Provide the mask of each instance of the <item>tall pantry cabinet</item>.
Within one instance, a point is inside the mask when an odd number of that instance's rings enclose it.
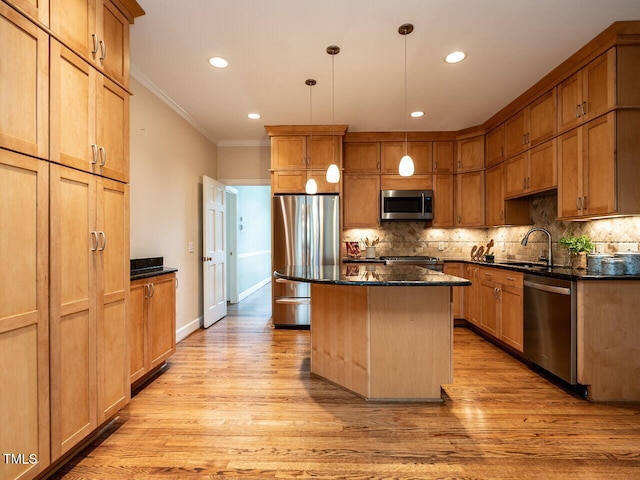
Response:
[[[129,24],[144,12],[134,0],[0,0],[0,197],[0,268],[4,272],[0,284],[0,448],[0,479],[30,479],[40,475],[76,448],[129,401],[128,314],[129,271],[129,131],[128,52]],[[90,50],[80,47],[83,37]]]

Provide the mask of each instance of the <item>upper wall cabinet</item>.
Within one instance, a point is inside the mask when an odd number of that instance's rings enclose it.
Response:
[[[567,79],[558,86],[558,112],[559,130],[564,131],[594,118],[615,106],[616,64],[616,50],[612,48]]]
[[[484,135],[483,135],[462,139],[457,141],[457,160],[456,171],[460,173],[463,172],[475,171],[484,169],[485,165],[485,156]]]
[[[452,141],[437,141],[433,143],[433,173],[440,174],[450,174],[455,172],[454,166],[455,150],[455,143]]]
[[[129,21],[114,5],[110,0],[50,0],[51,4],[50,15],[51,31],[62,42],[111,78],[125,87],[128,87],[129,67]]]
[[[49,26],[49,0],[5,0],[5,2],[13,6],[20,11],[33,20],[40,23],[45,26]]]
[[[433,156],[432,149],[432,142],[417,142],[414,141],[405,143],[406,142],[381,142],[381,173],[388,174],[398,174],[399,170],[399,164],[402,157],[407,153],[411,156],[414,162],[415,174],[422,174],[431,173],[432,169]]]
[[[274,136],[271,140],[271,165],[274,170],[324,169],[334,162],[340,167],[341,165],[342,149],[341,136],[335,136],[319,135],[315,136],[295,135],[287,135],[285,136]]]
[[[48,89],[48,70],[49,38],[46,33],[7,5],[0,3],[0,44],[3,48],[0,57],[0,147],[47,159],[49,150],[48,123],[49,94]]]
[[[496,165],[505,159],[505,154],[504,143],[505,139],[504,134],[504,125],[503,123],[489,132],[486,136],[486,166],[489,167]]]
[[[51,46],[51,160],[71,167],[122,181],[128,181],[129,163],[129,96],[127,92],[104,76],[99,73],[71,51],[54,40]],[[66,128],[70,125],[75,125],[73,129]]]
[[[554,136],[557,132],[556,123],[556,90],[555,88],[538,99],[504,123],[504,131],[505,158],[509,158]]]
[[[381,147],[380,142],[364,142],[362,143],[345,143],[344,147],[345,167],[345,173],[380,173],[380,165]]]

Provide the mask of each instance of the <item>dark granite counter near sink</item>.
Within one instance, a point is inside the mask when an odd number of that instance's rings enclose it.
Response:
[[[130,280],[132,281],[145,278],[173,273],[179,271],[175,268],[163,266],[163,257],[149,257],[151,258],[131,259],[130,262]]]

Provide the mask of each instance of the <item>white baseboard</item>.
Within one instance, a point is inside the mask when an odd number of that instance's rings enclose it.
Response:
[[[200,316],[181,328],[177,329],[176,334],[176,343],[178,343],[187,337],[192,333],[200,328],[203,322],[203,318],[204,317]]]
[[[272,280],[269,276],[258,283],[254,285],[248,289],[238,294],[238,299],[239,303],[241,301],[261,288],[266,285]]]

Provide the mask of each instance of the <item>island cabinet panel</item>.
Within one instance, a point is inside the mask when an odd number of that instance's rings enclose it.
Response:
[[[48,237],[48,203],[49,167],[47,163],[30,157],[0,149],[0,271],[0,370],[2,377],[0,388],[0,410],[3,420],[0,430],[0,452],[5,453],[36,455],[37,463],[10,464],[4,461],[0,462],[0,479],[33,478],[49,465],[49,372]],[[27,462],[33,459],[27,456]]]
[[[362,143],[345,143],[344,148],[345,173],[380,173],[380,165],[381,147],[380,142],[364,142]]]
[[[0,44],[3,48],[0,58],[0,143],[1,147],[44,159],[48,158],[49,150],[48,124],[49,98],[49,81],[48,62],[49,38],[47,34],[7,5],[0,3]]]
[[[382,142],[381,147],[381,173],[386,174],[398,174],[400,161],[403,156],[408,153],[412,158],[414,163],[415,174],[427,174],[432,172],[433,155],[432,150],[433,149],[432,142],[407,142],[406,147],[404,142]]]
[[[451,295],[452,313],[454,319],[464,318],[464,313],[463,309],[464,307],[463,302],[465,291],[471,287],[451,287],[452,291]],[[466,266],[462,263],[454,263],[448,262],[444,264],[443,271],[445,274],[452,275],[463,278],[465,278],[464,267]]]
[[[380,225],[380,175],[362,174],[364,175],[344,175],[344,213],[343,228],[376,227]]]
[[[455,172],[454,164],[455,154],[455,142],[451,141],[437,141],[433,143],[433,173],[440,174],[451,174]]]

